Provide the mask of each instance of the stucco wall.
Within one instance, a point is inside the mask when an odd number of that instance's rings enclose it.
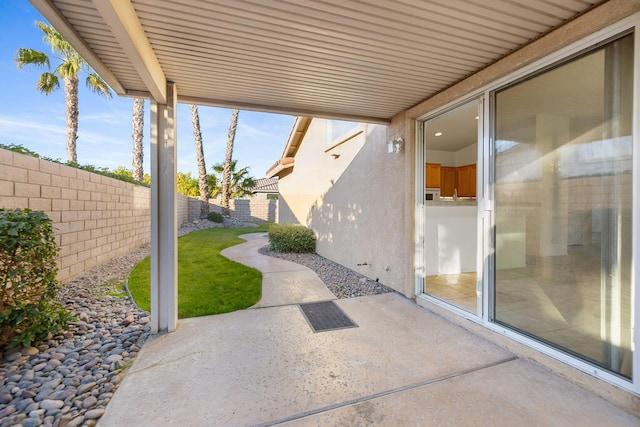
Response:
[[[150,192],[148,188],[127,183],[100,175],[32,157],[0,149],[0,208],[27,208],[44,212],[51,218],[56,240],[60,248],[58,280],[65,281],[82,272],[148,243],[150,238]]]
[[[326,120],[314,118],[296,156],[293,171],[279,180],[280,198],[279,223],[300,223],[311,227],[317,235],[317,253],[363,274],[407,295],[413,295],[413,277],[407,275],[407,264],[412,262],[413,254],[408,252],[414,248],[402,237],[405,221],[411,222],[411,214],[406,211],[407,195],[403,190],[403,176],[397,172],[404,170],[412,160],[404,151],[398,154],[387,154],[386,127],[378,125],[363,125],[361,134],[327,152]]]

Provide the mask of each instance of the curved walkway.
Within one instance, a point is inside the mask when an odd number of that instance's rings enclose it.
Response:
[[[257,249],[266,243],[264,236],[246,235],[248,242],[225,250],[225,256],[262,270],[264,274],[264,296],[255,308],[219,315],[181,320],[177,332],[155,336],[148,340],[111,401],[99,425],[103,427],[128,425],[143,426],[179,425],[184,426],[309,425],[409,425],[432,426],[448,425],[537,426],[638,426],[640,420],[598,397],[503,349],[419,307],[411,301],[392,293],[335,301],[359,327],[316,333],[312,332],[297,303],[302,301],[324,299],[326,295],[309,269],[258,254]]]

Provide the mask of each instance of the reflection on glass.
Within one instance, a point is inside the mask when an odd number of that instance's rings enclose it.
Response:
[[[589,54],[496,93],[495,100],[495,162],[495,243],[496,247],[494,320],[579,356],[618,374],[630,378],[632,369],[631,329],[632,151],[633,37],[626,36]]]

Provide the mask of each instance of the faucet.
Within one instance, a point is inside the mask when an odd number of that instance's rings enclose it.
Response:
[[[457,193],[457,188],[454,189],[453,200],[456,201],[457,201],[458,198]]]

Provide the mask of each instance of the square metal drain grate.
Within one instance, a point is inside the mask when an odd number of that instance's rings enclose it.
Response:
[[[314,332],[318,332],[348,328],[359,327],[332,301],[325,301],[323,302],[300,304],[300,308],[308,322]]]

